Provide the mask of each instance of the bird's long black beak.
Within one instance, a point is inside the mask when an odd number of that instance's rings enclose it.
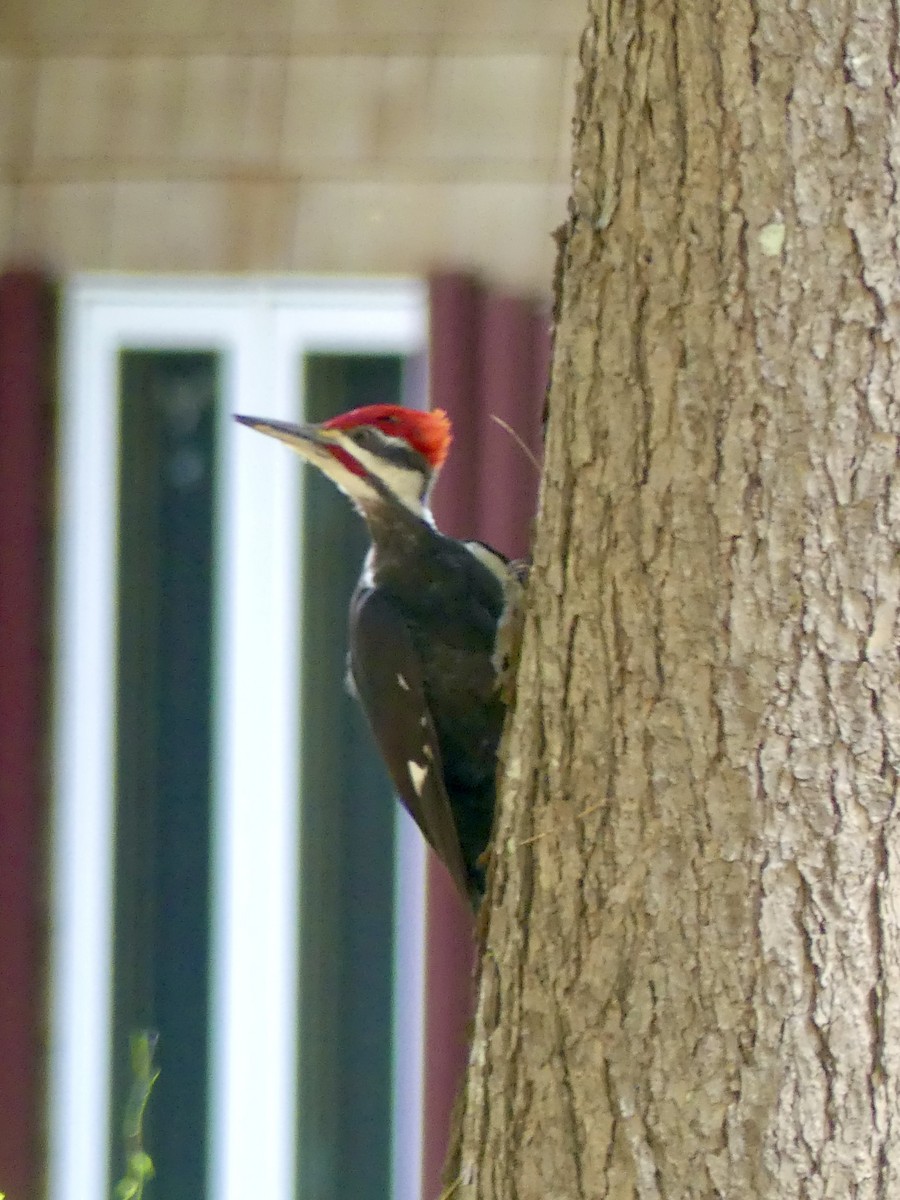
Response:
[[[313,455],[316,448],[326,447],[334,442],[333,437],[320,426],[313,424],[299,425],[267,418],[234,414],[236,421],[254,430],[278,439],[306,457]]]

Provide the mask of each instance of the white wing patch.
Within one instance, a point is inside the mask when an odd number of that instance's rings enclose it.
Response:
[[[506,558],[482,543],[469,541],[464,543],[469,552],[497,577],[501,584],[505,589],[510,573],[509,565]]]
[[[428,766],[424,766],[410,759],[407,764],[409,773],[416,792],[421,798],[424,782],[428,772]]]
[[[408,692],[410,688],[409,684],[405,678],[401,673],[398,673],[396,678],[398,684],[403,690]]]
[[[371,589],[375,587],[375,577],[374,573],[375,563],[375,550],[373,545],[368,550],[364,560],[363,569],[360,581],[360,587],[367,589]]]

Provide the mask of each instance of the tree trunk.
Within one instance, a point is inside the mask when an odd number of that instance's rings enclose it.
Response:
[[[508,733],[474,1040],[451,1179],[454,1200],[664,1198],[900,1197],[900,834],[895,810],[900,734],[897,628],[900,575],[898,168],[898,9],[884,0],[659,1],[653,4],[592,0],[576,108],[573,195],[562,250],[545,475],[514,720]]]

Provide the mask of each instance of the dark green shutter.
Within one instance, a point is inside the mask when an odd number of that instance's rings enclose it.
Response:
[[[210,905],[212,545],[215,450],[214,443],[217,360],[215,353],[128,350],[120,355],[120,422],[118,652],[111,1179],[122,1174],[121,1119],[129,1081],[128,1043],[130,1031],[147,1026],[158,1031],[160,1076],[147,1117],[146,1139],[156,1167],[155,1194],[168,1200],[198,1200],[206,1191]]]

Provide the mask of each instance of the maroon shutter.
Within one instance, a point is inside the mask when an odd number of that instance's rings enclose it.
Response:
[[[480,345],[477,460],[479,477],[477,536],[509,557],[525,557],[529,550],[532,518],[536,508],[539,474],[527,451],[540,461],[539,423],[534,418],[540,406],[534,387],[536,364],[543,352],[537,343],[534,306],[524,299],[501,293],[490,293],[484,298]]]
[[[546,319],[537,305],[509,295],[483,291],[473,279],[461,274],[443,274],[430,281],[430,397],[432,407],[445,409],[453,422],[455,442],[434,494],[434,512],[439,529],[456,538],[484,540],[510,556],[527,554],[538,486],[538,472],[510,433],[491,419],[494,414],[508,424],[539,458],[541,438],[541,415],[548,350]],[[472,918],[439,862],[429,854],[426,940],[425,1088],[424,1103],[423,1200],[438,1197],[452,1109],[466,1064],[468,1030],[473,1010],[472,972],[474,953]]]
[[[53,298],[48,281],[36,272],[20,271],[0,275],[0,1065],[0,1186],[11,1199],[35,1200],[40,1184],[45,935],[43,851],[46,821],[47,743],[45,724],[47,692],[46,587],[49,582],[51,478],[47,468],[50,431],[48,397],[52,366]]]

